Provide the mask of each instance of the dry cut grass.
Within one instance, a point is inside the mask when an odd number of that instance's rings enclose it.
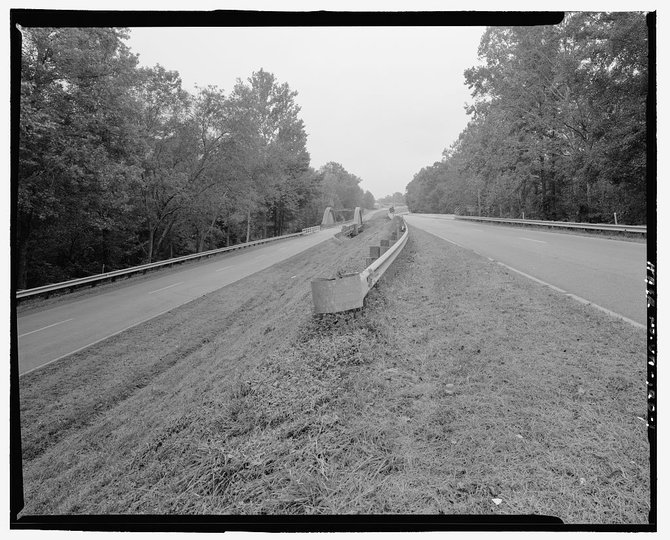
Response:
[[[385,222],[379,221],[356,239],[326,244],[101,344],[67,363],[22,379],[27,513],[334,514],[358,513],[471,514],[548,514],[570,523],[647,523],[649,508],[649,454],[645,426],[645,342],[645,333],[553,292],[423,232],[413,229],[401,260],[370,294],[363,310],[325,317],[310,316],[309,278],[336,266],[353,266]]]

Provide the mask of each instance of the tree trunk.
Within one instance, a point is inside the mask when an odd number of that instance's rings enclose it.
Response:
[[[250,240],[250,209],[248,209],[247,218],[247,225],[246,238],[246,242],[247,244]]]
[[[25,289],[27,284],[27,264],[28,242],[28,238],[23,238],[18,242],[17,259],[18,257],[17,266],[17,290]]]
[[[208,228],[199,236],[198,249],[198,253],[204,250],[204,243],[214,227],[219,215],[217,211]]]
[[[200,231],[197,232],[196,253],[199,253],[203,251],[204,240],[205,238],[205,233]]]
[[[32,216],[29,214],[20,219],[17,234],[18,239],[17,260],[17,289],[25,289],[27,285],[27,266],[28,248],[31,231],[32,220]]]
[[[148,247],[147,264],[151,264],[153,257],[153,250],[154,244],[155,230],[157,230],[153,227],[149,229]]]
[[[159,239],[156,246],[156,253],[160,254],[160,249],[164,240],[171,232],[173,226],[176,220],[172,219],[169,224],[164,230]]]
[[[108,261],[108,254],[106,238],[106,230],[102,228],[101,235],[101,255],[102,271],[104,274],[104,268],[109,266]]]

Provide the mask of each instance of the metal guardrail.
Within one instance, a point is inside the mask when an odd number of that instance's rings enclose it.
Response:
[[[646,235],[647,230],[646,226],[630,225],[599,224],[574,222],[550,221],[541,220],[513,219],[484,217],[472,216],[461,216],[455,215],[454,219],[461,220],[506,223],[524,225],[532,225],[561,228],[580,229],[597,230],[634,233]]]
[[[91,276],[43,286],[30,289],[20,290],[16,292],[16,299],[18,300],[58,291],[65,289],[73,289],[88,284],[96,284],[102,281],[110,280],[114,281],[118,277],[147,271],[165,266],[172,265],[195,259],[209,257],[225,252],[263,244],[278,240],[309,234],[302,231],[302,232],[279,236],[235,245],[157,262]],[[320,227],[314,227],[310,229],[320,230]]]
[[[409,231],[405,219],[401,218],[405,229],[403,235],[384,253],[364,270],[360,273],[361,285],[364,292],[364,297],[391,265],[402,250],[407,242]]]
[[[357,235],[360,228],[360,225],[357,223],[352,223],[348,225],[343,225],[340,232],[346,236],[355,236]]]
[[[400,218],[405,232],[393,245],[389,247],[364,270],[360,273],[353,273],[344,275],[337,278],[317,278],[311,281],[312,296],[315,312],[319,314],[341,312],[362,307],[366,295],[391,265],[406,244],[408,236],[408,229],[404,219]],[[389,245],[387,240],[385,245]]]

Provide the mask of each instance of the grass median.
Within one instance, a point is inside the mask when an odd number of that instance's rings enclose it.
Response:
[[[326,243],[104,342],[70,359],[21,378],[26,513],[332,514],[360,513],[459,514],[548,514],[570,523],[647,523],[649,509],[649,454],[645,424],[645,333],[572,300],[415,228],[401,257],[369,295],[363,310],[321,317],[311,315],[309,278],[355,267],[386,222],[377,219],[355,239]]]

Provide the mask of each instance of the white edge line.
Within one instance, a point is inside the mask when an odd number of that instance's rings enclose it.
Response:
[[[525,277],[530,279],[540,284],[548,287],[562,294],[566,294],[566,291],[539,279],[507,265],[499,261],[496,263]]]
[[[645,329],[646,331],[646,325],[640,323],[585,299],[573,294],[567,292],[559,288],[523,272],[498,261],[497,264],[532,280],[583,303],[590,305],[616,318],[618,318],[638,328]],[[438,234],[430,233],[448,242],[470,251],[475,251],[470,248],[461,245]],[[561,233],[553,233],[557,235]]]
[[[128,326],[122,329],[86,345],[60,356],[41,365],[19,374],[19,377],[40,369],[50,364],[74,354],[75,354],[85,349],[93,346],[103,341],[150,320],[160,316],[170,311],[175,308],[170,308],[168,309]]]
[[[59,325],[73,320],[75,319],[71,318],[66,320],[52,324],[42,328],[25,333],[18,336],[20,338],[37,332]]]
[[[590,301],[576,295],[568,293],[566,295],[578,301],[587,305],[590,305],[612,316],[620,319],[632,325],[645,330],[648,328],[643,324],[628,318],[622,315]]]
[[[226,270],[233,267],[234,265],[230,266],[228,266],[215,270],[215,272],[219,272],[225,270]]]
[[[184,283],[185,282],[179,282],[173,284],[147,293],[147,294],[151,294],[165,290],[170,288]]]
[[[622,315],[574,294],[565,291],[530,275],[509,266],[503,263],[499,262],[497,264],[537,282],[565,295],[583,304],[592,306],[609,315],[624,321],[638,328],[646,330],[646,325],[640,323]]]

